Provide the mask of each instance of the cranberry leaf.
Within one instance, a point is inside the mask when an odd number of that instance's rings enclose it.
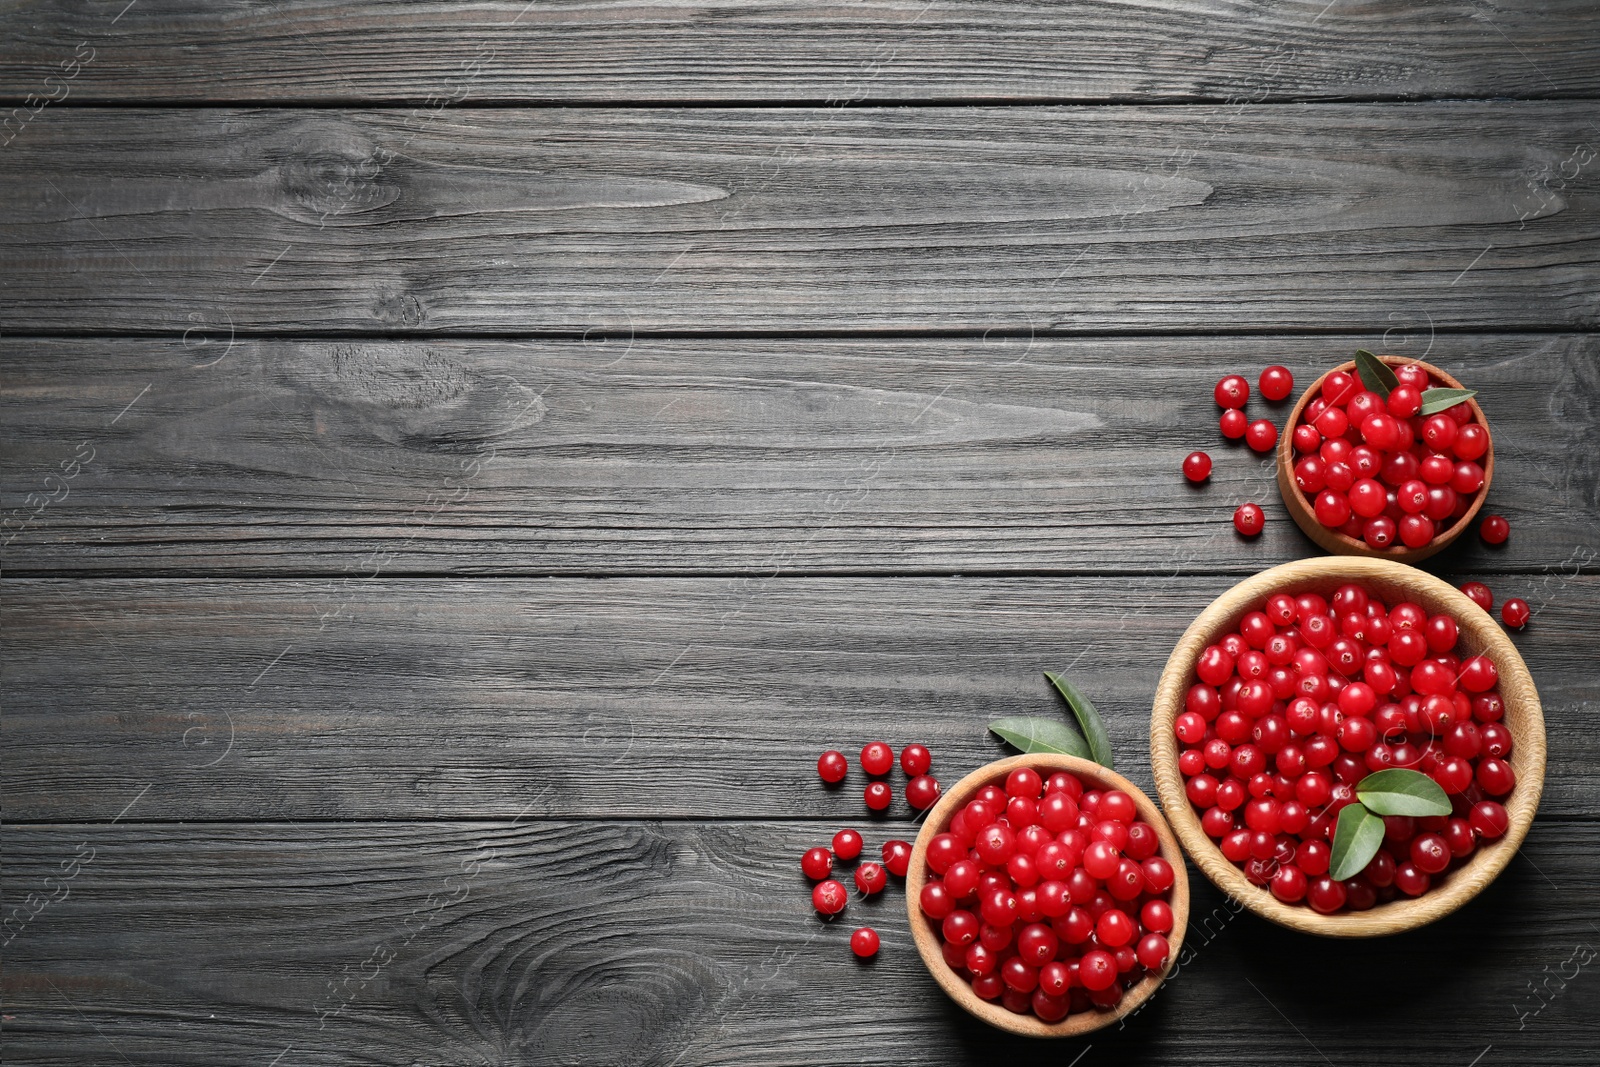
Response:
[[[1363,349],[1358,349],[1355,354],[1355,363],[1359,378],[1367,389],[1386,399],[1392,389],[1400,384],[1393,370],[1373,353]]]
[[[1065,754],[1085,759],[1092,758],[1087,744],[1069,725],[1056,719],[1017,716],[998,719],[988,724],[988,729],[1024,754],[1039,752]]]
[[[1431,388],[1421,392],[1422,404],[1419,414],[1426,415],[1436,414],[1465,401],[1478,394],[1476,390],[1453,388]]]
[[[1402,768],[1388,768],[1366,776],[1356,785],[1356,793],[1359,800],[1367,809],[1380,815],[1425,817],[1450,815],[1452,808],[1445,791],[1432,777],[1418,771]]]
[[[1383,841],[1385,826],[1383,819],[1371,812],[1360,803],[1352,803],[1343,808],[1338,816],[1331,849],[1329,876],[1340,881],[1353,877],[1361,872],[1377,853]]]
[[[1087,742],[1094,762],[1114,771],[1114,759],[1108,734],[1096,709],[1084,694],[1062,676],[1046,671],[1044,675],[1067,702],[1072,711]]]

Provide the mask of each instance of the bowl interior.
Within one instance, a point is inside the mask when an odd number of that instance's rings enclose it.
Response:
[[[1330,936],[1358,937],[1390,934],[1424,925],[1461,907],[1503,870],[1529,830],[1542,790],[1546,756],[1544,723],[1536,687],[1518,651],[1494,619],[1458,590],[1431,575],[1388,560],[1356,557],[1322,557],[1283,565],[1243,581],[1217,599],[1185,632],[1162,674],[1152,719],[1151,743],[1155,782],[1172,827],[1191,858],[1219,887],[1265,918],[1295,929]],[[1194,665],[1202,649],[1236,628],[1243,615],[1258,608],[1274,593],[1316,592],[1326,596],[1347,582],[1356,582],[1393,605],[1406,599],[1433,613],[1446,612],[1456,619],[1459,628],[1458,655],[1488,654],[1498,666],[1506,723],[1514,742],[1510,761],[1518,781],[1505,805],[1511,822],[1505,836],[1482,844],[1470,859],[1418,898],[1398,898],[1363,912],[1321,915],[1306,906],[1283,904],[1264,888],[1253,885],[1205,833],[1184,792],[1184,780],[1177,766],[1178,745],[1172,729],[1189,686],[1196,680]]]
[[[1000,1029],[1028,1037],[1072,1037],[1098,1029],[1131,1014],[1153,995],[1177,961],[1187,926],[1189,903],[1187,874],[1180,845],[1157,805],[1126,778],[1090,761],[1060,754],[1035,753],[997,760],[971,773],[945,793],[929,813],[915,843],[905,883],[912,934],[925,965],[943,990],[969,1013]],[[1116,1009],[1077,1012],[1056,1023],[1048,1023],[1035,1016],[1013,1013],[1000,1004],[983,1000],[943,961],[937,924],[920,911],[920,894],[929,877],[926,856],[929,840],[946,829],[952,817],[989,783],[1002,785],[1008,773],[1019,767],[1032,767],[1046,774],[1066,770],[1098,789],[1121,789],[1135,801],[1139,819],[1155,827],[1160,843],[1158,854],[1172,864],[1176,877],[1169,899],[1174,913],[1174,929],[1168,936],[1170,951],[1166,966],[1128,989]]]
[[[1322,525],[1316,519],[1313,506],[1296,484],[1293,469],[1298,457],[1292,445],[1292,431],[1302,420],[1304,409],[1320,391],[1328,376],[1339,371],[1355,374],[1354,360],[1328,370],[1303,392],[1286,419],[1279,441],[1277,460],[1280,489],[1291,515],[1306,534],[1324,548],[1337,553],[1389,558],[1407,562],[1418,562],[1442,550],[1459,537],[1477,518],[1487,497],[1494,473],[1494,451],[1493,436],[1484,413],[1475,398],[1466,401],[1477,422],[1484,426],[1490,442],[1480,462],[1484,471],[1484,484],[1465,513],[1426,545],[1413,549],[1397,541],[1386,549],[1377,549],[1363,541]],[[1389,366],[1417,365],[1424,369],[1445,387],[1462,388],[1461,383],[1445,371],[1421,360],[1389,355],[1378,357]]]

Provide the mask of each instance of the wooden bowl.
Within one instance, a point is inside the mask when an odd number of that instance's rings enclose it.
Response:
[[[1155,783],[1171,825],[1191,859],[1221,889],[1267,920],[1304,932],[1333,937],[1373,937],[1417,928],[1455,911],[1490,883],[1507,865],[1529,831],[1542,791],[1546,758],[1546,738],[1540,700],[1529,671],[1511,640],[1494,619],[1458,590],[1429,574],[1388,560],[1335,556],[1301,560],[1273,568],[1236,584],[1204,610],[1182,635],[1160,679],[1152,717],[1151,748]],[[1270,594],[1315,592],[1326,596],[1345,582],[1357,582],[1392,604],[1406,599],[1433,613],[1446,612],[1459,623],[1458,653],[1490,655],[1499,671],[1498,689],[1505,704],[1504,722],[1513,735],[1512,765],[1518,782],[1505,803],[1509,817],[1509,830],[1499,839],[1483,843],[1464,866],[1454,869],[1419,898],[1399,898],[1366,911],[1321,915],[1307,906],[1282,904],[1266,888],[1253,886],[1204,831],[1186,795],[1174,730],[1200,651],[1236,628],[1245,613],[1259,608]]]
[[[1120,1020],[1148,1000],[1173,968],[1180,953],[1188,919],[1189,901],[1187,874],[1181,850],[1159,809],[1139,788],[1120,775],[1090,761],[1067,755],[1036,753],[997,760],[969,774],[948,791],[929,812],[913,848],[905,886],[912,933],[923,962],[946,993],[970,1014],[997,1028],[1022,1036],[1052,1038],[1079,1036]],[[946,829],[951,819],[984,785],[1003,784],[1007,775],[1018,767],[1033,767],[1046,777],[1054,771],[1067,771],[1099,789],[1118,789],[1128,794],[1136,804],[1140,818],[1156,829],[1160,844],[1158,853],[1172,865],[1176,878],[1169,897],[1174,916],[1168,961],[1159,974],[1151,974],[1127,990],[1116,1009],[1077,1012],[1056,1023],[1047,1023],[1036,1016],[1013,1013],[998,1003],[979,999],[968,983],[953,972],[943,958],[937,924],[922,913],[919,900],[928,875],[926,852],[932,838]]]
[[[1487,496],[1494,470],[1493,437],[1485,416],[1474,398],[1466,401],[1479,424],[1483,425],[1488,436],[1488,448],[1480,461],[1484,471],[1484,483],[1466,513],[1427,544],[1419,548],[1409,548],[1398,540],[1386,549],[1373,548],[1364,541],[1324,526],[1316,518],[1313,507],[1295,483],[1293,468],[1297,457],[1292,444],[1293,430],[1310,400],[1319,393],[1326,378],[1337,370],[1355,374],[1355,363],[1351,361],[1329,370],[1301,395],[1286,421],[1277,448],[1277,478],[1282,498],[1291,516],[1304,533],[1323,548],[1336,554],[1376,557],[1414,564],[1435,554],[1454,542],[1475,520]],[[1435,366],[1412,358],[1386,355],[1377,357],[1391,366],[1418,365],[1445,387],[1462,388],[1461,383]]]

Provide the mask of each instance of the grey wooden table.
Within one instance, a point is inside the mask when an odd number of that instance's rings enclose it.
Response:
[[[0,398],[4,735],[3,1020],[7,1064],[255,1064],[1412,1063],[1599,1063],[1600,738],[1594,652],[1600,612],[1600,8],[1594,4],[1014,2],[709,3],[84,0],[1,4]],[[1058,713],[1039,671],[1066,668],[1101,703],[1123,768],[1148,788],[1147,719],[1157,673],[1186,622],[1239,576],[1316,551],[1286,517],[1265,460],[1218,441],[1209,388],[1220,374],[1285,362],[1303,382],[1359,347],[1428,357],[1482,390],[1500,452],[1492,503],[1515,527],[1503,549],[1468,538],[1429,566],[1534,605],[1520,645],[1546,700],[1551,762],[1543,808],[1521,855],[1478,902],[1430,929],[1370,944],[1316,942],[1238,913],[1196,872],[1190,959],[1129,1025],[1061,1046],[1009,1040],[954,1012],[913,955],[898,888],[829,927],[813,915],[797,856],[847,823],[878,841],[914,832],[903,803],[881,821],[815,781],[815,755],[875,739],[928,742],[946,782],[1000,753],[982,725],[999,713]],[[1228,524],[1243,499],[1266,505],[1267,533],[1247,543]],[[864,920],[884,934],[878,961],[858,967],[845,939]],[[1208,488],[1183,484],[1177,461],[1198,446],[1218,459]]]

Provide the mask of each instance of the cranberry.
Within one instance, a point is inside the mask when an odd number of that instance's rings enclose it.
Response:
[[[1245,435],[1249,421],[1241,409],[1231,408],[1222,413],[1219,422],[1220,431],[1225,438],[1232,439],[1239,439]]]
[[[1411,862],[1419,871],[1430,875],[1442,872],[1449,864],[1451,857],[1448,845],[1444,837],[1437,833],[1424,833],[1411,840],[1409,851]]]
[[[875,862],[868,862],[861,865],[854,874],[854,880],[858,889],[864,894],[869,896],[882,891],[887,886],[887,875],[882,865]]]
[[[911,779],[907,784],[905,790],[906,799],[912,808],[920,811],[931,807],[939,798],[941,791],[938,781],[930,775],[924,774]]]
[[[1275,898],[1286,903],[1295,903],[1304,898],[1308,887],[1308,877],[1302,869],[1295,866],[1281,865],[1274,872],[1268,887]]]
[[[992,823],[982,829],[978,833],[974,847],[983,861],[991,865],[1002,865],[1011,857],[1015,848],[1015,836],[1009,827],[1000,823]]]
[[[1295,451],[1303,454],[1312,453],[1318,450],[1322,442],[1322,436],[1319,430],[1308,422],[1302,422],[1295,427],[1292,433],[1292,440]]]
[[[924,885],[919,898],[919,904],[923,913],[937,922],[952,914],[956,907],[956,900],[940,881],[930,881]]]
[[[1215,386],[1214,397],[1218,406],[1225,409],[1239,409],[1246,405],[1249,395],[1249,385],[1244,377],[1235,374],[1223,377]]]
[[[832,869],[834,859],[833,855],[829,850],[819,847],[810,848],[803,856],[801,863],[803,873],[809,878],[815,881],[827,878]]]
[[[1278,438],[1278,428],[1269,420],[1262,419],[1249,423],[1246,432],[1246,442],[1251,449],[1258,452],[1268,452],[1276,445]]]
[[[1276,402],[1285,399],[1293,389],[1293,375],[1287,368],[1280,365],[1271,365],[1263,370],[1258,379],[1258,387],[1263,397],[1269,401]]]
[[[1264,512],[1259,506],[1253,503],[1246,503],[1239,506],[1236,510],[1233,517],[1233,523],[1237,531],[1244,536],[1255,536],[1261,533],[1264,525]]]
[[[1204,451],[1195,451],[1186,456],[1182,464],[1182,470],[1185,477],[1193,483],[1202,483],[1209,477],[1212,470],[1212,460]]]
[[[1328,527],[1339,527],[1351,517],[1349,502],[1343,493],[1331,488],[1325,490],[1317,496],[1314,506],[1315,515],[1321,524]]]
[[[1080,959],[1078,978],[1081,985],[1091,991],[1107,989],[1117,980],[1118,970],[1116,961],[1112,954],[1101,949],[1094,949],[1084,954]]]
[[[1398,865],[1395,872],[1394,885],[1408,896],[1419,896],[1427,891],[1431,883],[1431,878],[1429,874],[1421,870],[1413,862],[1406,862]]]
[[[1520,598],[1510,598],[1504,602],[1501,611],[1502,620],[1507,627],[1514,629],[1521,629],[1529,621],[1531,614],[1528,604]]]
[[[865,803],[869,810],[879,812],[886,810],[892,802],[893,792],[887,782],[876,781],[868,784],[864,792]]]
[[[856,859],[861,853],[864,843],[863,837],[859,832],[847,828],[837,832],[832,839],[833,853],[840,859],[848,861]]]
[[[1505,833],[1509,825],[1509,816],[1504,806],[1497,802],[1486,800],[1473,805],[1468,819],[1472,828],[1481,838],[1488,840],[1498,838]]]
[[[863,958],[870,958],[878,952],[880,945],[880,937],[875,930],[869,927],[864,927],[856,930],[852,933],[850,941],[852,952],[857,956]]]
[[[819,777],[826,783],[833,784],[842,780],[848,774],[848,763],[846,757],[841,753],[835,750],[830,750],[825,752],[819,757],[817,765]]]
[[[1345,905],[1347,894],[1343,883],[1325,876],[1311,880],[1307,889],[1307,901],[1313,909],[1322,914],[1329,914],[1337,911]]]
[[[1501,758],[1491,756],[1484,759],[1477,765],[1476,780],[1485,792],[1494,797],[1500,797],[1510,793],[1515,787],[1516,777],[1511,765]]]
[[[906,876],[913,847],[909,842],[891,839],[885,842],[881,850],[884,866],[890,874],[900,877]]]
[[[1460,588],[1471,600],[1486,612],[1492,611],[1493,605],[1493,595],[1488,586],[1483,583],[1475,581],[1470,581],[1463,584]]]
[[[1421,406],[1421,390],[1411,385],[1402,384],[1392,388],[1386,401],[1386,411],[1395,418],[1407,419],[1419,413]]]
[[[813,890],[812,897],[815,910],[824,915],[835,915],[844,909],[848,901],[848,893],[841,883],[833,879],[828,879],[817,884]]]
[[[927,775],[931,769],[931,752],[926,746],[919,744],[911,744],[902,749],[900,756],[900,766],[909,779]]]

